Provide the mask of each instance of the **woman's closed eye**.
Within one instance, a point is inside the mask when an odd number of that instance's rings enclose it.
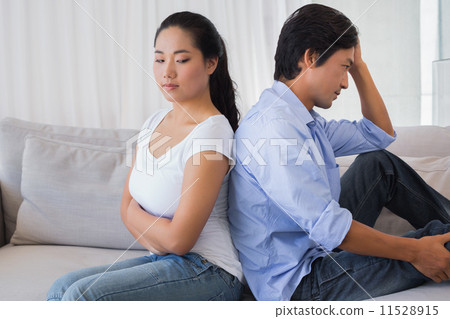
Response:
[[[190,59],[188,58],[186,59],[180,59],[176,60],[176,62],[181,64],[184,63],[188,62]],[[157,63],[163,63],[166,61],[163,59],[155,59],[154,61]]]

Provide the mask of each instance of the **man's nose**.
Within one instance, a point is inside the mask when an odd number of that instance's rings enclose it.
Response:
[[[341,88],[343,89],[347,89],[348,87],[348,72],[345,72],[345,74],[341,82]]]

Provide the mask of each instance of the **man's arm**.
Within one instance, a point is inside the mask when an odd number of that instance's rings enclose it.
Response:
[[[380,128],[384,130],[388,135],[394,136],[394,131],[386,108],[382,98],[377,89],[366,64],[362,59],[361,54],[361,49],[359,41],[355,48],[354,58],[354,62],[349,71],[356,85],[360,97],[362,114]]]
[[[385,234],[356,221],[353,221],[349,231],[341,244],[338,248],[357,254],[388,258],[410,262],[416,269],[426,276],[437,282],[448,280],[450,277],[450,253],[444,246],[445,243],[450,241],[450,233],[442,235],[429,236],[418,239],[399,237]]]

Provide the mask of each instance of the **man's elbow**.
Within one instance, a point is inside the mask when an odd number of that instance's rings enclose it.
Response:
[[[391,129],[389,129],[385,132],[388,134],[392,137],[395,137],[395,132],[393,128]]]

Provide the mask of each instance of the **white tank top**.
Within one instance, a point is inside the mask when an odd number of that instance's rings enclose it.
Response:
[[[227,119],[222,115],[212,116],[199,124],[179,143],[174,146],[159,158],[153,157],[149,150],[149,142],[154,130],[172,108],[168,108],[160,111],[149,118],[144,124],[139,135],[135,164],[132,171],[129,182],[129,190],[131,195],[141,206],[145,210],[155,216],[161,216],[172,219],[176,211],[181,195],[184,170],[187,160],[195,154],[204,151],[212,150],[223,154],[234,164],[232,151],[233,131]],[[208,260],[235,276],[244,283],[243,275],[237,252],[231,240],[227,215],[227,204],[229,171],[223,182],[217,200],[209,218],[198,239],[191,251],[199,254]]]

